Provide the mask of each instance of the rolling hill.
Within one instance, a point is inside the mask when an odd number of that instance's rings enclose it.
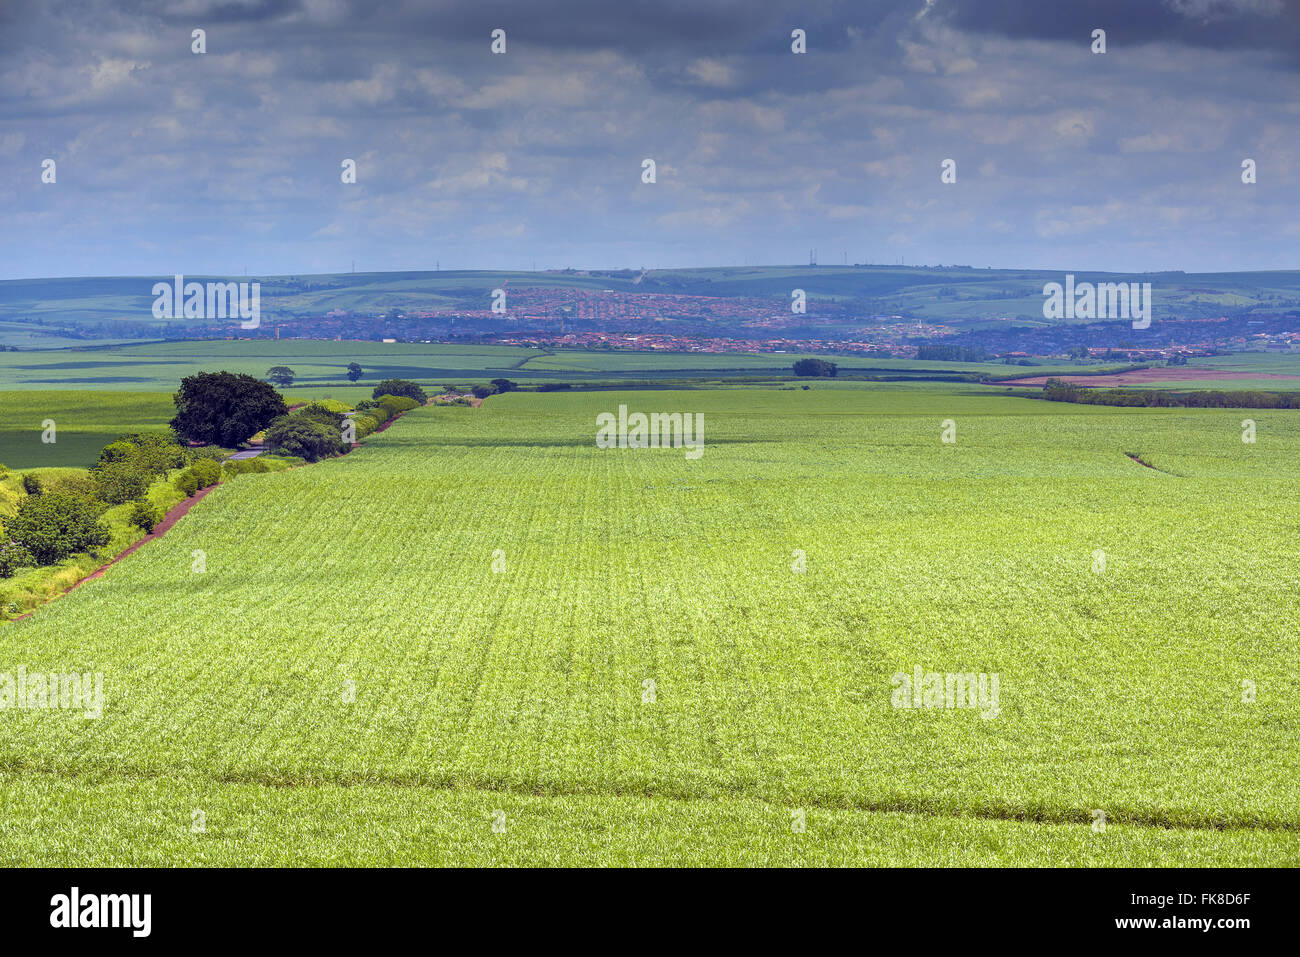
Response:
[[[359,316],[378,316],[392,311],[453,313],[485,310],[493,288],[569,290],[584,295],[603,292],[758,299],[787,304],[792,289],[805,289],[812,311],[819,305],[851,323],[893,316],[971,328],[1013,317],[1022,323],[1051,325],[1042,315],[1043,284],[1063,280],[1064,271],[974,269],[965,267],[841,266],[772,266],[669,270],[575,270],[532,272],[462,271],[386,272],[282,276],[227,277],[186,275],[187,281],[260,281],[262,315],[270,322],[321,316],[334,311]],[[178,334],[188,320],[157,320],[152,313],[152,285],[171,276],[23,279],[0,282],[0,343],[31,347],[33,338],[129,338]],[[1300,308],[1300,270],[1244,273],[1075,273],[1078,282],[1150,282],[1161,318],[1274,317]]]

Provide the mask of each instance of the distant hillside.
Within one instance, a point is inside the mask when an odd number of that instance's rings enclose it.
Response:
[[[249,277],[186,276],[195,281],[260,281],[263,322],[311,319],[335,311],[361,317],[400,312],[469,312],[485,310],[494,288],[572,290],[588,295],[603,291],[770,300],[774,310],[787,309],[792,289],[806,290],[810,314],[821,309],[830,322],[862,322],[892,316],[971,328],[1013,317],[1023,324],[1053,325],[1042,316],[1043,284],[1063,280],[1064,272],[889,266],[776,266],[698,269],[513,272],[463,271],[358,273]],[[168,276],[9,280],[0,282],[0,341],[32,345],[33,334],[78,338],[156,337],[176,334],[187,320],[154,320],[152,286]],[[1271,317],[1300,309],[1300,270],[1246,273],[1154,274],[1075,273],[1077,282],[1151,282],[1156,312],[1160,318]]]

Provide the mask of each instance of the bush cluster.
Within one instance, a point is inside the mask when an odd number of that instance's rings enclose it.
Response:
[[[148,532],[161,520],[160,511],[145,498],[153,482],[190,463],[177,487],[192,485],[187,494],[206,484],[211,484],[220,477],[219,450],[202,450],[196,455],[180,444],[174,432],[167,431],[123,434],[103,448],[88,475],[58,474],[42,483],[29,473],[24,475],[25,497],[19,501],[17,514],[5,522],[4,535],[0,539],[0,561],[6,577],[24,565],[53,565],[77,554],[108,545],[112,535],[101,519],[108,506],[135,503],[127,521]]]
[[[189,469],[195,476],[200,489],[207,488],[220,482],[222,468],[220,463],[211,459],[200,459],[192,464]]]
[[[159,509],[142,500],[135,503],[130,519],[130,523],[148,533],[152,533],[154,529],[162,520],[162,515]]]
[[[422,404],[409,397],[397,395],[385,395],[378,398],[377,403],[378,408],[384,410],[386,414],[385,422],[402,413],[418,407]]]
[[[381,382],[373,389],[372,396],[375,400],[385,396],[400,396],[409,398],[415,401],[417,405],[424,405],[428,399],[426,392],[417,384],[408,380],[398,379],[389,379]]]
[[[16,515],[5,522],[5,530],[8,540],[26,550],[37,564],[46,565],[56,563],[74,554],[98,548],[108,543],[111,534],[100,520],[103,504],[61,492],[27,496],[20,501]]]
[[[34,557],[21,543],[14,541],[0,541],[0,579],[9,578],[20,568],[26,567],[36,564]]]
[[[44,483],[29,472],[22,476],[23,497],[18,501],[17,514],[5,521],[0,536],[0,577],[11,577],[19,567],[55,564],[81,552],[92,551],[108,544],[112,535],[101,519],[109,505],[131,505],[128,522],[149,534],[163,518],[161,510],[146,498],[152,483],[175,471],[174,485],[186,498],[219,482],[223,476],[270,472],[271,466],[257,458],[224,462],[226,452],[219,447],[188,448],[181,438],[233,447],[257,429],[264,429],[267,446],[293,461],[311,462],[347,451],[342,436],[348,405],[334,400],[320,400],[288,415],[281,398],[263,382],[227,373],[205,373],[185,379],[176,398],[178,414],[170,431],[123,434],[103,448],[89,475],[57,475]],[[427,398],[420,386],[405,380],[387,380],[351,419],[358,438],[369,435],[402,412],[421,406]],[[9,471],[0,465],[0,476]]]
[[[142,497],[153,482],[171,470],[183,466],[189,457],[185,448],[180,445],[174,433],[168,431],[155,433],[134,433],[122,436],[103,449],[96,464],[91,470],[91,477],[95,484],[97,498],[109,504],[122,504]]]
[[[358,413],[351,418],[355,431],[355,437],[358,442],[378,430],[384,423],[385,419],[382,413],[373,410],[366,413]]]
[[[351,418],[355,431],[355,437],[358,442],[378,430],[401,413],[419,407],[421,403],[410,397],[384,394],[375,399],[358,402],[356,406],[356,412]]]
[[[312,404],[336,413],[345,413],[351,411],[353,407],[339,400],[327,398],[323,399],[315,400]]]
[[[249,458],[251,459],[232,460],[225,462],[223,467],[225,472],[232,477],[244,474],[269,472],[270,468],[267,463],[258,458]]]

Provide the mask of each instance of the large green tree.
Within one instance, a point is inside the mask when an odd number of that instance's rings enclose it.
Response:
[[[286,366],[279,365],[269,368],[267,375],[267,379],[275,385],[282,388],[288,387],[292,384],[296,377],[295,371]]]
[[[837,372],[837,363],[815,358],[807,358],[796,361],[793,366],[793,371],[799,376],[834,377]]]
[[[245,441],[287,411],[284,400],[269,383],[250,376],[223,371],[214,373],[200,373],[182,379],[180,390],[173,396],[178,412],[169,424],[182,440],[217,444],[226,447],[234,447]]]

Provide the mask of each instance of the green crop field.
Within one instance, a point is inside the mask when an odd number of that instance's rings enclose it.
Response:
[[[1243,373],[1263,373],[1300,376],[1300,351],[1288,351],[1282,352],[1246,352],[1229,355],[1195,359],[1194,364],[1196,368],[1215,369]]]
[[[183,377],[215,368],[262,377],[274,365],[288,365],[298,376],[291,390],[300,397],[330,396],[354,399],[368,397],[375,383],[386,378],[407,378],[429,386],[476,383],[503,376],[527,384],[550,382],[584,383],[648,379],[699,380],[760,376],[789,377],[799,354],[701,353],[619,350],[544,350],[506,346],[304,340],[193,340],[110,345],[98,347],[0,352],[0,390],[81,390],[174,391]],[[990,362],[974,363],[871,358],[860,356],[830,356],[846,375],[861,376],[1044,375],[1097,370],[1116,366],[1040,359],[1031,368]],[[363,367],[363,376],[355,386],[347,377],[347,366],[354,361]]]
[[[1287,379],[1269,378],[1230,378],[1218,379],[1197,377],[1185,379],[1169,379],[1126,386],[1122,388],[1141,390],[1186,391],[1245,391],[1268,392],[1300,392],[1300,378]]]
[[[366,370],[361,385],[389,378],[416,378],[430,382],[457,376],[482,381],[509,373],[537,352],[510,347],[401,344],[299,340],[196,341],[149,343],[77,350],[49,350],[0,353],[0,389],[150,390],[173,391],[183,377],[214,368],[263,377],[272,365],[290,365],[298,375],[300,385],[319,392],[353,387],[346,375],[348,363],[356,360]]]
[[[154,392],[84,392],[48,390],[44,391],[0,391],[0,464],[19,469],[93,465],[101,448],[123,433],[164,428],[176,412],[170,394]],[[47,431],[46,421],[53,422],[53,431]]]
[[[496,395],[479,408],[418,408],[344,458],[220,485],[162,538],[26,619],[0,625],[0,672],[103,672],[102,718],[65,710],[0,710],[0,860],[7,864],[523,864],[1294,865],[1300,862],[1298,515],[1300,415],[1255,411],[1256,442],[1242,442],[1241,410],[1111,409],[983,394],[962,385],[821,386],[806,391],[773,388]],[[629,409],[703,414],[705,450],[596,448],[596,415]],[[998,676],[997,708],[895,707],[895,676],[921,671]]]

